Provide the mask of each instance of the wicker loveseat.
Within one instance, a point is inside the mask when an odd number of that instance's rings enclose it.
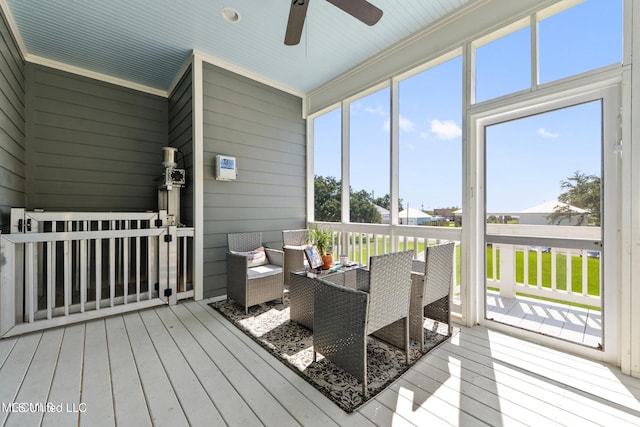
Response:
[[[367,336],[374,334],[388,325],[393,324],[402,319],[403,328],[400,328],[399,336],[391,337],[394,344],[405,351],[407,365],[409,361],[409,303],[411,288],[411,272],[412,252],[400,252],[377,256],[371,256],[368,270],[358,269],[357,290],[333,283],[327,280],[319,280],[315,289],[313,331],[314,360],[318,352],[362,382],[364,399],[368,397],[367,384]]]
[[[244,307],[246,314],[251,306],[283,297],[284,287],[284,280],[283,267],[284,255],[282,251],[262,247],[262,235],[259,231],[251,233],[237,233],[228,235],[227,272],[227,297]]]
[[[425,262],[413,260],[412,271],[412,289],[410,311],[410,337],[421,344],[421,351],[424,351],[424,317],[434,320],[437,328],[438,322],[447,324],[449,336],[453,332],[450,317],[450,293],[453,275],[453,269],[455,242],[449,242],[425,248]]]

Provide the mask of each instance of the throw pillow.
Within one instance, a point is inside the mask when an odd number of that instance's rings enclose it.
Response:
[[[230,251],[235,254],[240,255],[247,257],[248,266],[249,268],[258,266],[268,264],[268,260],[265,252],[264,247],[260,247],[252,251],[247,252],[235,251]]]

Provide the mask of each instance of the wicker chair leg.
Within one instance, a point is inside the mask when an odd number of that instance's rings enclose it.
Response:
[[[405,346],[406,364],[409,365],[410,363],[409,349],[410,347],[409,326],[409,317],[404,318],[405,332]]]

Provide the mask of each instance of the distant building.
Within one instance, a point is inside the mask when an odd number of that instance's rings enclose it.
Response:
[[[373,204],[376,209],[380,214],[382,218],[381,224],[389,224],[390,222],[390,212],[389,210],[378,205]]]
[[[431,222],[432,216],[424,212],[414,208],[409,208],[399,212],[399,223],[406,225],[420,225]]]
[[[555,212],[558,208],[567,209],[573,213],[577,214],[575,218],[565,218],[555,225],[578,225],[580,215],[587,214],[589,211],[555,200],[553,200],[524,210],[514,215],[520,216],[520,224],[547,225],[553,224],[549,217],[549,215]]]
[[[441,208],[437,209],[433,209],[433,216],[436,217],[441,217],[447,220],[453,220],[454,216],[454,212],[455,210],[451,208]]]

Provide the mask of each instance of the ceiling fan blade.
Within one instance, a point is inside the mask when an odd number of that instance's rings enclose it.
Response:
[[[356,18],[369,26],[376,24],[381,18],[383,14],[383,11],[372,4],[365,0],[326,0],[330,3]]]
[[[291,0],[291,6],[284,41],[285,45],[297,45],[300,41],[308,6],[310,0]]]

